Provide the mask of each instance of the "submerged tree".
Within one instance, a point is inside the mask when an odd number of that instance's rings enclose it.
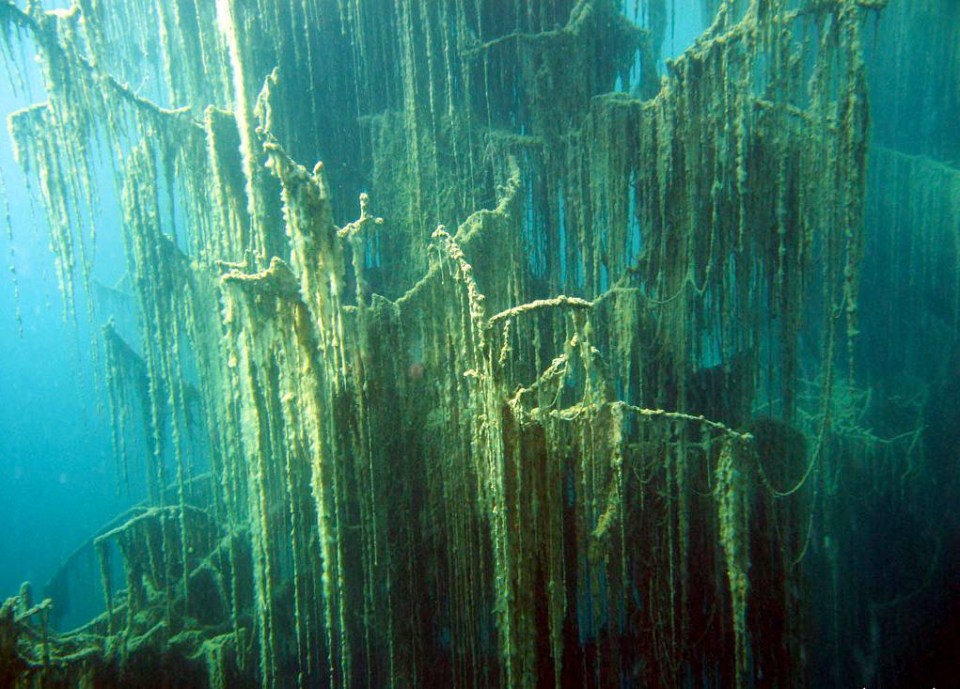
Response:
[[[146,450],[147,502],[94,540],[106,610],[83,630],[38,642],[30,608],[1,619],[0,661],[16,686],[135,686],[156,662],[178,668],[183,686],[742,686],[804,685],[804,563],[817,510],[820,472],[842,448],[830,439],[856,333],[868,112],[860,33],[863,16],[882,1],[702,0],[709,27],[681,57],[657,66],[670,19],[666,2],[470,0],[175,0],[154,3],[78,0],[66,10],[0,3],[7,53],[29,40],[38,47],[47,99],[9,117],[18,155],[44,205],[66,302],[92,279],[95,234],[121,231],[138,332],[107,324],[99,341],[124,477],[138,448]],[[120,202],[123,228],[98,227],[97,203],[102,194]],[[107,162],[116,192],[102,190],[98,154]]]

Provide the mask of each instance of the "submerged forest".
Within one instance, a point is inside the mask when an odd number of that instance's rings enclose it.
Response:
[[[111,421],[117,476],[103,491],[129,491],[136,505],[89,537],[49,581],[26,584],[0,607],[0,687],[44,687],[488,687],[915,687],[953,684],[960,629],[960,349],[960,7],[951,0],[83,0],[47,7],[37,0],[0,0],[5,77],[22,89],[35,55],[43,88],[7,121],[16,156],[43,216],[67,320],[93,322],[94,389]],[[122,280],[102,286],[97,246],[108,236],[123,244]],[[665,48],[680,23],[697,23],[697,39],[670,58]]]

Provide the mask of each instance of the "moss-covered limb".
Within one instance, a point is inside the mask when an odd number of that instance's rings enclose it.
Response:
[[[623,413],[624,409],[623,405],[611,405],[610,410],[609,421],[610,427],[607,434],[610,449],[610,467],[611,473],[605,505],[596,521],[596,525],[591,533],[591,538],[597,542],[602,542],[608,537],[608,533],[622,523],[623,487]]]
[[[686,423],[695,427],[700,427],[719,434],[720,437],[726,437],[733,441],[744,443],[748,445],[753,438],[750,433],[732,429],[721,423],[707,418],[669,410],[641,408],[618,401],[604,404],[579,404],[559,409],[549,410],[549,416],[569,421],[594,415],[601,409],[607,406],[651,420],[662,419],[668,421]],[[517,394],[527,393],[530,389],[524,389]],[[552,366],[549,372],[554,371]]]
[[[887,8],[890,0],[853,0],[852,3],[848,0],[821,0],[819,1],[810,3],[801,8],[795,10],[788,16],[795,17],[813,14],[828,13],[835,13],[843,4],[852,5],[861,10],[870,10],[879,12]]]
[[[473,270],[457,240],[446,232],[445,228],[441,225],[432,233],[431,238],[436,240],[448,259],[454,264],[456,278],[464,283],[466,290],[466,296],[472,328],[472,347],[476,347],[483,351],[486,347],[486,296],[481,292],[473,274]]]
[[[239,169],[239,135],[234,114],[209,106],[204,113],[204,123],[212,183],[211,198],[219,231],[211,231],[205,242],[201,257],[209,262],[218,261],[241,262],[249,245],[249,223],[246,213],[246,201],[243,177]]]
[[[342,685],[350,675],[351,641],[345,613],[346,589],[341,532],[345,467],[336,466],[344,460],[334,413],[323,413],[338,404],[331,390],[336,381],[346,384],[336,352],[339,346],[329,334],[338,326],[314,318],[307,305],[323,296],[301,297],[301,281],[276,257],[268,270],[250,276],[234,271],[221,278],[232,361],[240,394],[244,452],[257,469],[251,473],[244,468],[251,498],[246,511],[255,526],[255,572],[261,671],[270,683],[276,678],[281,630],[273,581],[287,560],[277,555],[291,550],[295,580],[305,582],[294,586],[295,635],[305,652],[302,668],[311,668],[314,677],[325,671],[334,685]],[[321,558],[313,561],[304,554],[313,532],[319,540]],[[313,497],[315,508],[305,513],[299,505],[305,494]],[[293,184],[298,167],[282,170],[286,184]],[[322,648],[308,649],[309,638],[323,638]],[[328,332],[327,346],[319,347],[320,332]],[[328,302],[322,314],[335,313]],[[309,184],[311,179],[302,172],[301,180]],[[324,662],[313,656],[325,654]]]
[[[515,216],[518,199],[517,195],[520,189],[520,172],[515,160],[511,159],[508,166],[510,173],[498,199],[496,207],[492,209],[481,209],[473,212],[458,227],[452,238],[461,248],[468,247],[472,241],[485,234],[495,232],[498,224],[509,222]],[[427,272],[395,302],[398,308],[404,308],[407,303],[415,301],[418,295],[434,282],[442,277],[443,271],[442,262],[432,262]]]
[[[265,270],[254,273],[245,273],[238,270],[232,270],[224,274],[221,278],[221,284],[235,284],[245,290],[268,297],[297,300],[300,294],[299,285],[294,274],[287,264],[275,256]]]
[[[543,309],[561,307],[575,309],[591,309],[592,303],[583,299],[562,295],[547,299],[541,299],[516,306],[491,316],[488,320],[488,323],[491,327],[501,321],[516,317]]]
[[[100,543],[111,539],[115,539],[131,530],[137,529],[141,525],[148,522],[156,522],[164,515],[176,514],[181,508],[172,506],[170,507],[152,507],[138,508],[131,512],[129,518],[113,527],[102,531],[93,541],[95,547],[100,547]],[[191,515],[209,521],[209,515],[204,509],[189,505],[185,508]]]
[[[363,193],[359,196],[360,210],[360,217],[355,221],[350,223],[339,229],[337,233],[340,238],[352,238],[363,230],[368,224],[383,225],[383,218],[370,215],[368,211],[369,199],[369,194]]]
[[[50,662],[49,641],[47,620],[52,601],[48,599],[35,606],[30,603],[30,584],[25,582],[21,587],[19,595],[5,600],[0,609],[0,679],[13,686],[19,675],[38,673],[43,677]],[[33,619],[39,615],[40,620]]]
[[[611,30],[611,24],[615,25],[614,32],[622,32],[631,37],[636,49],[643,41],[648,40],[649,32],[641,27],[631,24],[620,12],[615,9],[613,4],[604,0],[579,0],[572,9],[566,24],[560,28],[531,33],[517,31],[468,46],[463,52],[468,58],[485,51],[490,50],[502,44],[514,42],[542,50],[544,45],[552,45],[578,39],[586,32],[596,31],[598,26],[607,31]]]
[[[841,157],[848,162],[844,175],[843,216],[844,232],[843,303],[847,349],[847,365],[850,377],[854,378],[855,341],[859,332],[859,312],[858,301],[862,260],[864,251],[864,229],[863,202],[866,192],[866,174],[867,138],[869,120],[866,72],[860,41],[860,16],[856,10],[846,6],[839,13],[844,51],[846,92],[842,94],[837,114],[841,129]]]
[[[751,434],[730,428],[723,424],[706,418],[701,415],[695,416],[678,412],[656,409],[649,409],[639,408],[620,402],[615,402],[614,406],[622,406],[627,410],[645,417],[662,418],[684,421],[697,425],[701,425],[712,430],[716,431],[729,438],[743,442],[749,442],[752,438]]]
[[[250,223],[250,250],[258,262],[265,263],[269,260],[271,250],[274,244],[265,225],[272,205],[265,198],[266,187],[262,178],[264,174],[260,164],[261,142],[257,133],[260,104],[269,100],[270,87],[275,81],[275,74],[260,85],[255,69],[253,47],[247,44],[241,31],[249,8],[232,0],[219,0],[216,4],[217,23],[221,27],[228,50],[234,114],[240,139],[241,167],[245,181],[245,189],[247,200],[247,213]],[[266,125],[260,121],[261,128]]]
[[[714,491],[717,501],[719,536],[726,563],[726,575],[730,593],[732,626],[735,638],[736,658],[736,687],[748,687],[751,682],[748,674],[750,647],[750,639],[747,627],[747,609],[750,586],[750,515],[749,511],[750,497],[745,464],[741,458],[746,451],[730,441],[721,444],[715,476],[716,483]]]
[[[316,321],[323,348],[332,347],[331,354],[342,362],[343,352],[336,349],[338,343],[344,343],[340,310],[343,297],[345,266],[344,251],[333,222],[328,185],[322,164],[318,163],[311,172],[292,159],[270,135],[269,130],[264,129],[264,150],[267,155],[267,166],[281,183],[285,231],[290,241],[291,263],[300,282],[302,295]],[[269,96],[265,96],[263,103],[269,102]],[[262,108],[259,116],[266,117]]]

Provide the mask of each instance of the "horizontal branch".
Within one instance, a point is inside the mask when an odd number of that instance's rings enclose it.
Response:
[[[300,289],[296,277],[286,262],[275,256],[267,269],[254,273],[244,273],[234,269],[220,277],[221,284],[231,284],[258,289],[263,293],[279,297],[295,298],[300,299]]]
[[[680,412],[646,408],[634,406],[621,401],[615,401],[612,405],[648,418],[664,418],[695,423],[708,427],[732,438],[744,442],[749,442],[753,440],[753,435],[747,432],[741,432],[727,426],[720,422],[712,420],[702,415],[694,415]]]
[[[567,307],[577,309],[589,309],[593,307],[593,303],[584,299],[560,295],[556,297],[547,299],[540,299],[513,307],[496,314],[489,319],[488,324],[491,326],[503,320],[531,312],[548,308],[561,307]]]
[[[571,9],[569,21],[562,27],[550,30],[535,32],[526,32],[516,31],[482,42],[476,39],[475,45],[467,47],[464,51],[465,55],[472,56],[479,54],[506,43],[524,43],[536,46],[565,39],[579,35],[582,29],[597,11],[593,0],[581,0]],[[630,24],[630,29],[635,36],[638,43],[645,40],[650,40],[650,33],[648,29]]]

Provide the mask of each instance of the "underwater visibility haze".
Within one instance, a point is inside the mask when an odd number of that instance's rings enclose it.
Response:
[[[953,0],[156,0],[0,0],[8,145],[0,146],[6,279],[0,298],[0,688],[210,687],[762,688],[959,686],[960,628],[960,5]]]

